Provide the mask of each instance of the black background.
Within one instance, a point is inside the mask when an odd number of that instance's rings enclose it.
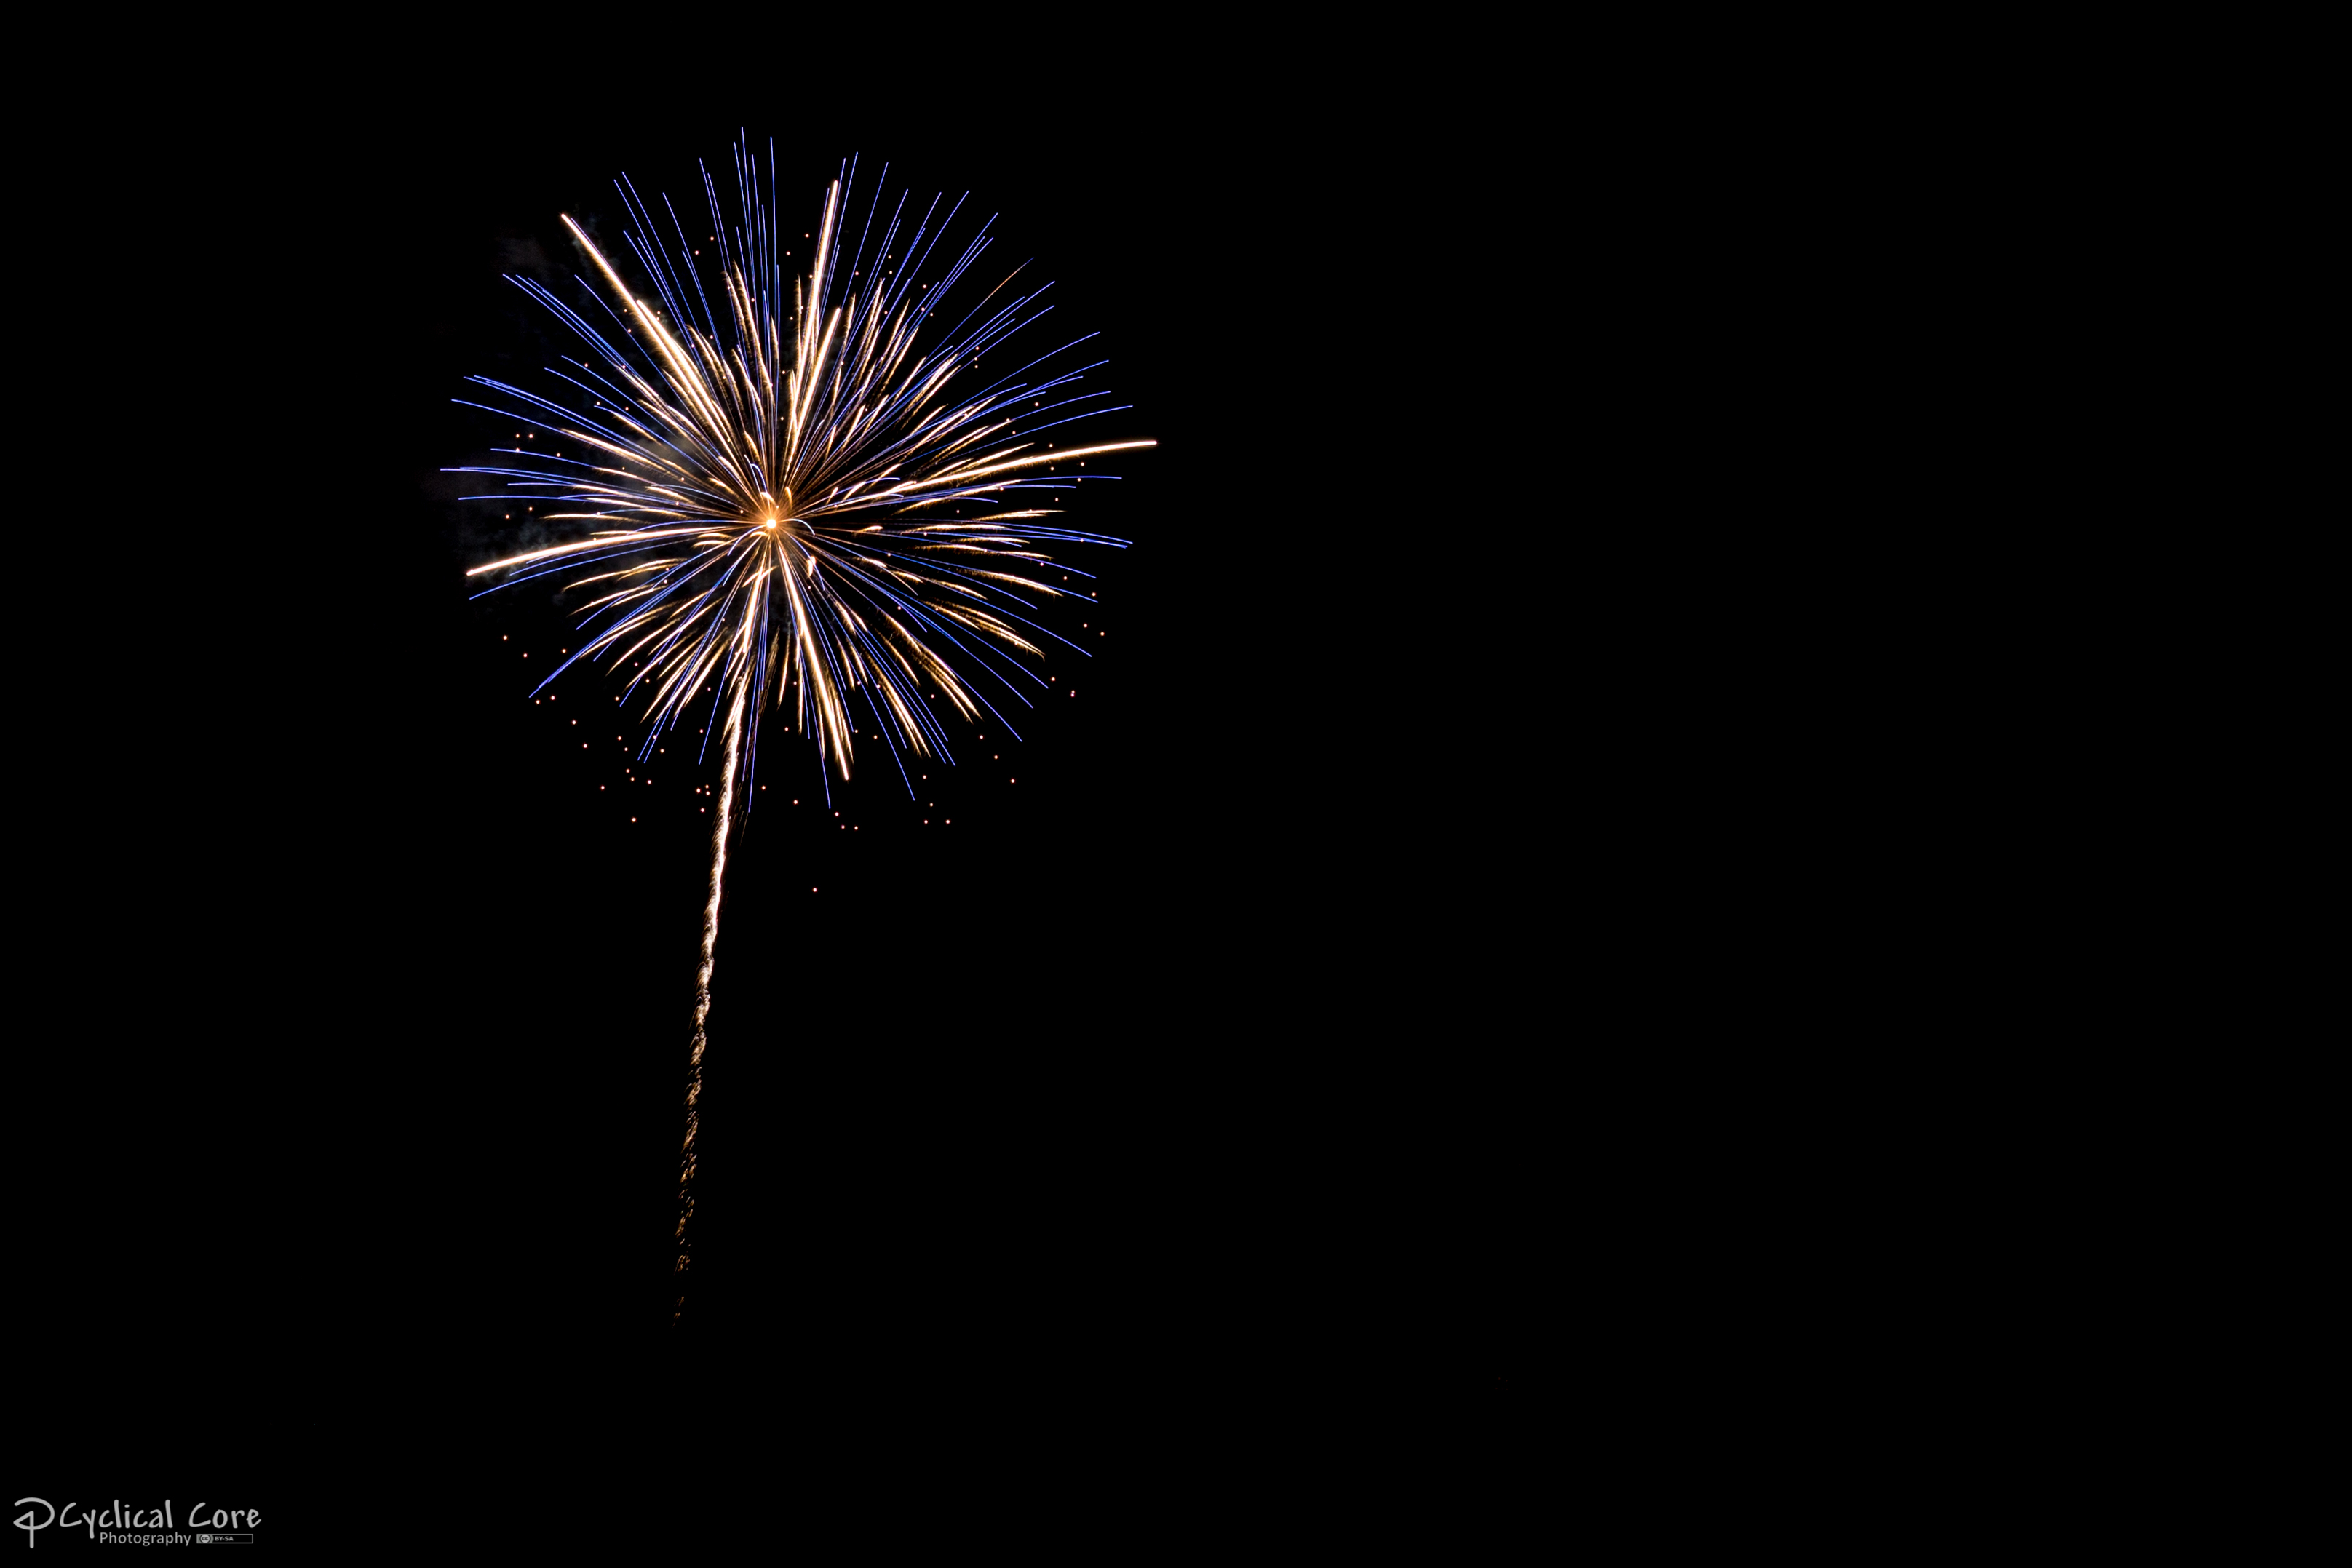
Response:
[[[1474,942],[1492,906],[1451,895],[1429,818],[1452,813],[1473,858],[1494,855],[1527,780],[1489,779],[1450,804],[1432,661],[1350,640],[1403,625],[1404,528],[1383,514],[1403,439],[1378,371],[1417,333],[1409,195],[1442,173],[1444,146],[1285,116],[1229,77],[1212,98],[1099,81],[1046,106],[1050,133],[961,110],[728,118],[483,106],[460,94],[274,111],[216,102],[99,134],[44,196],[64,229],[123,236],[83,282],[127,302],[92,337],[128,365],[77,384],[101,408],[144,402],[125,440],[79,423],[73,447],[130,495],[60,619],[103,674],[54,770],[42,860],[59,913],[27,949],[59,997],[22,1192],[54,1246],[19,1290],[43,1373],[154,1400],[139,1426],[166,1469],[195,1445],[255,1468],[316,1466],[320,1445],[377,1438],[495,1459],[515,1443],[659,1469],[682,1430],[787,1437],[1046,1419],[1077,1432],[1211,1390],[1253,1407],[1423,1375],[1484,1385],[1515,1364],[1532,1150],[1513,1111],[1527,1040],[1495,988],[1533,954],[1539,916]],[[708,826],[685,765],[623,804],[615,735],[596,678],[567,675],[551,705],[524,697],[569,624],[531,588],[472,603],[463,569],[497,552],[438,470],[481,453],[499,422],[451,406],[471,371],[539,387],[553,329],[499,273],[575,267],[556,214],[617,215],[611,178],[689,198],[698,157],[721,177],[738,126],[777,141],[788,223],[854,152],[862,175],[1001,214],[990,267],[1035,256],[1072,330],[1097,330],[1119,402],[1100,435],[1160,440],[1081,498],[1077,523],[1135,543],[1071,558],[1102,576],[1094,660],[1056,659],[1057,696],[1017,745],[968,739],[912,803],[879,757],[824,808],[809,745],[772,732],[726,884],[687,1318],[672,1328],[669,1228]],[[137,152],[135,214],[92,209],[81,174]],[[83,1404],[68,1449],[100,1469],[135,1433]]]

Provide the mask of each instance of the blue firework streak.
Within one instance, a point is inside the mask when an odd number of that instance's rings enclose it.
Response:
[[[1010,504],[1066,498],[1089,457],[1155,444],[1148,440],[1072,446],[1044,433],[1129,407],[1082,388],[1087,335],[1036,351],[1049,285],[1024,289],[1018,268],[990,288],[958,287],[993,245],[986,224],[958,247],[941,244],[964,202],[913,218],[903,193],[885,217],[878,185],[846,256],[843,242],[854,163],[829,187],[806,272],[793,274],[774,204],[774,178],[741,143],[733,151],[740,221],[730,225],[706,168],[709,256],[699,256],[667,196],[661,224],[624,177],[615,186],[635,229],[624,236],[653,293],[640,297],[576,222],[563,218],[603,286],[583,279],[604,319],[593,319],[530,278],[509,278],[576,334],[586,353],[551,370],[577,407],[484,377],[467,378],[508,404],[476,403],[551,436],[559,451],[503,449],[515,466],[459,468],[505,480],[507,494],[468,499],[530,502],[543,521],[581,527],[583,538],[474,568],[502,589],[561,575],[567,589],[602,588],[578,629],[591,635],[547,680],[584,661],[631,669],[623,699],[643,705],[643,759],[709,695],[703,743],[740,700],[749,729],[729,760],[728,788],[751,777],[761,720],[772,712],[815,740],[821,767],[849,778],[859,722],[891,753],[954,759],[927,685],[968,721],[984,711],[1018,738],[1006,699],[1027,706],[1046,641],[1086,653],[1036,619],[1045,600],[1088,596],[1044,579],[1055,546],[1127,542],[1055,526],[1061,507]]]
[[[958,249],[941,244],[963,203],[912,219],[902,193],[886,219],[878,184],[848,256],[841,248],[854,162],[829,186],[806,272],[793,275],[776,212],[773,144],[764,178],[747,141],[734,149],[738,223],[729,224],[707,168],[708,266],[665,196],[666,231],[625,177],[615,184],[635,230],[624,236],[653,293],[637,295],[578,223],[563,218],[602,285],[580,279],[602,318],[591,319],[530,278],[509,278],[576,333],[586,352],[550,372],[572,389],[571,404],[478,376],[507,406],[471,402],[552,435],[557,451],[507,449],[516,466],[458,468],[504,480],[506,494],[467,498],[530,505],[544,522],[580,528],[581,538],[472,569],[502,589],[559,576],[567,589],[601,589],[578,628],[592,634],[541,686],[584,661],[628,673],[624,697],[644,705],[643,759],[709,695],[702,735],[719,729],[723,751],[697,990],[680,1176],[677,1274],[687,1271],[706,1027],[734,792],[753,775],[761,722],[772,713],[815,741],[820,769],[849,778],[860,706],[908,785],[902,753],[954,760],[927,683],[967,720],[984,710],[1018,738],[998,703],[1046,685],[1030,666],[1048,640],[1087,653],[1034,620],[1045,600],[1090,596],[1044,580],[1054,546],[1126,542],[1055,526],[1062,508],[1024,503],[1065,498],[1094,456],[1156,444],[1141,440],[1075,446],[1040,439],[1045,432],[1125,408],[1083,391],[1085,336],[1036,353],[1046,286],[1024,289],[1018,268],[991,287],[950,298],[992,246],[986,223]]]

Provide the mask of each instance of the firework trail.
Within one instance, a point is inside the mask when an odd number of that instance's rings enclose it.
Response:
[[[572,331],[587,351],[550,371],[572,389],[578,409],[485,377],[467,378],[510,405],[477,404],[527,426],[532,445],[496,450],[516,465],[459,468],[504,481],[506,492],[467,499],[531,503],[537,521],[584,528],[583,537],[471,569],[504,588],[564,574],[563,590],[599,588],[577,630],[593,632],[537,689],[586,661],[626,678],[619,706],[640,705],[642,764],[690,713],[725,711],[719,795],[698,967],[681,1164],[676,1274],[688,1268],[699,1097],[727,852],[739,785],[748,811],[763,717],[812,738],[827,802],[834,775],[850,778],[856,736],[871,735],[914,797],[904,758],[954,759],[940,702],[965,721],[987,715],[1018,740],[1005,705],[1032,706],[1048,685],[1031,666],[1050,642],[1091,656],[1039,620],[1045,601],[1092,596],[1044,578],[1093,579],[1047,553],[1055,545],[1126,543],[1055,526],[1062,507],[1004,503],[1065,499],[1082,481],[1117,478],[1086,465],[1099,455],[1156,444],[1143,440],[1068,447],[1038,436],[1122,408],[1076,386],[1103,362],[1066,362],[1094,333],[1036,352],[1047,285],[1024,290],[1017,267],[944,325],[950,294],[993,245],[986,224],[958,250],[941,244],[963,201],[909,223],[905,193],[886,218],[878,183],[854,246],[843,253],[856,163],[828,187],[817,228],[791,244],[777,217],[773,143],[763,172],[746,141],[735,148],[738,219],[730,224],[706,168],[708,262],[665,196],[667,233],[625,178],[614,186],[633,228],[623,235],[652,290],[636,294],[582,224],[562,218],[600,284],[583,278],[580,310],[530,278],[509,278]],[[787,275],[794,251],[813,238],[805,272]]]
[[[706,908],[698,968],[688,1086],[686,1130],[681,1155],[679,1184],[679,1213],[674,1239],[678,1251],[673,1277],[682,1279],[691,1260],[688,1225],[694,1211],[692,1192],[703,1060],[707,1044],[706,1022],[709,1012],[726,860],[726,841],[731,821],[735,776],[745,693],[739,687],[730,710],[725,730],[724,755],[717,822],[714,830],[709,892]],[[681,1294],[674,1307],[673,1324],[682,1313],[685,1300]]]

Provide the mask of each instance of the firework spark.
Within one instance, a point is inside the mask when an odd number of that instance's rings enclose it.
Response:
[[[749,794],[765,717],[813,739],[828,800],[834,773],[847,780],[862,728],[906,775],[905,756],[955,759],[939,701],[967,722],[985,712],[1018,739],[1006,710],[1047,685],[1031,667],[1051,642],[1087,653],[1038,621],[1045,601],[1091,596],[1044,580],[1054,546],[1125,542],[1055,526],[1065,500],[1102,455],[1155,444],[1142,440],[1071,446],[1038,439],[1047,431],[1126,408],[1076,388],[1101,362],[1074,363],[1092,334],[1036,352],[1047,285],[1024,289],[1019,267],[987,290],[953,295],[992,245],[987,223],[958,248],[941,244],[963,201],[939,217],[940,197],[910,225],[904,193],[885,219],[878,183],[851,252],[842,250],[855,163],[829,186],[804,271],[797,271],[776,211],[773,145],[763,172],[746,141],[734,149],[738,219],[729,221],[707,168],[701,175],[711,223],[698,249],[666,196],[667,233],[625,177],[615,186],[633,228],[623,235],[652,292],[635,292],[582,224],[562,218],[594,275],[578,310],[535,280],[509,278],[576,334],[586,353],[550,371],[572,389],[577,408],[482,376],[468,379],[509,404],[474,403],[532,427],[533,446],[500,450],[516,465],[458,468],[505,481],[502,504],[528,497],[537,518],[582,536],[471,569],[503,588],[560,575],[564,589],[597,589],[578,628],[591,634],[537,689],[583,662],[623,674],[645,727],[640,760],[709,696],[702,745],[723,707],[723,759],[696,996],[675,1270],[687,1270],[701,1076],[729,833],[739,784]],[[1092,578],[1057,561],[1056,576]]]

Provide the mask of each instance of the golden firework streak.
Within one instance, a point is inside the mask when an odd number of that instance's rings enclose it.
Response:
[[[724,758],[717,824],[714,831],[712,868],[698,972],[685,1135],[682,1150],[679,1198],[680,1209],[676,1234],[677,1252],[674,1276],[682,1285],[673,1314],[674,1325],[684,1309],[682,1280],[691,1260],[688,1228],[694,1212],[692,1185],[697,1161],[696,1148],[702,1063],[707,1044],[706,1022],[709,1010],[726,860],[726,845],[731,813],[745,689],[740,683],[724,727]]]

